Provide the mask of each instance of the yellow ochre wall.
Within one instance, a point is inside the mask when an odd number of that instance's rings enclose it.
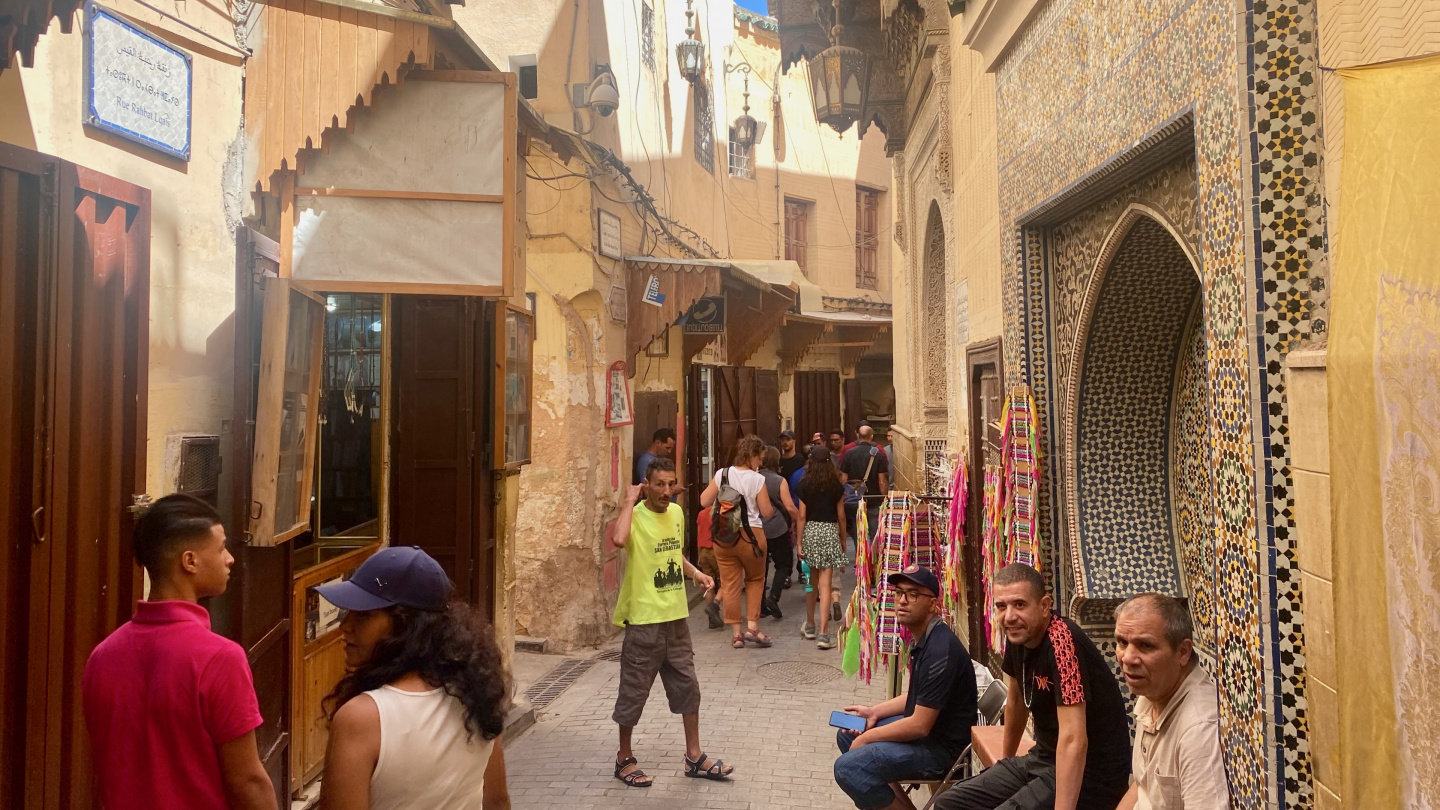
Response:
[[[128,0],[116,0],[107,5],[144,29],[193,56],[192,149],[188,163],[82,125],[84,25],[77,10],[70,35],[62,33],[57,19],[37,42],[33,68],[17,67],[0,74],[0,141],[45,153],[150,189],[151,201],[149,369],[146,491],[158,495],[175,491],[180,436],[230,434],[235,266],[235,229],[242,214],[241,168],[243,157],[241,122],[242,55]],[[227,44],[235,41],[235,27],[220,5],[173,3],[171,13]],[[227,509],[228,489],[221,487],[222,510]]]

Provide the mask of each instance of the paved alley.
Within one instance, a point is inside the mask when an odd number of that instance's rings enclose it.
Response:
[[[542,712],[537,709],[537,722],[506,752],[510,790],[515,808],[714,808],[718,810],[747,810],[751,808],[843,808],[853,806],[833,782],[834,730],[827,724],[830,711],[855,703],[875,703],[884,697],[880,678],[870,686],[840,674],[840,649],[822,651],[798,635],[804,612],[803,589],[798,583],[782,594],[783,621],[762,618],[761,626],[776,642],[771,649],[732,650],[728,630],[709,630],[703,608],[696,607],[690,619],[703,698],[700,736],[705,752],[737,767],[731,783],[683,777],[683,738],[680,717],[670,714],[658,676],[642,719],[635,732],[634,750],[642,768],[656,780],[650,788],[628,788],[612,777],[617,730],[611,719],[619,678],[619,663],[600,660]]]

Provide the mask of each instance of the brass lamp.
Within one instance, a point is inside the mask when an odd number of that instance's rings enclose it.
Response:
[[[871,67],[868,55],[859,49],[839,44],[843,27],[839,22],[839,0],[834,0],[835,23],[830,32],[831,46],[807,61],[817,122],[823,123],[842,133],[863,116],[867,101]]]
[[[756,120],[748,114],[749,107],[748,102],[748,70],[746,70],[744,81],[744,103],[741,116],[736,119],[732,126],[732,139],[743,150],[748,150],[754,145],[757,138],[758,125]]]
[[[693,20],[692,0],[687,0],[685,39],[676,45],[676,57],[681,76],[687,81],[693,84],[701,79],[705,59],[704,44],[694,38],[695,30]]]

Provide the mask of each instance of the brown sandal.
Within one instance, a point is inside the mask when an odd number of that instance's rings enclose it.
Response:
[[[773,646],[773,641],[769,636],[759,631],[746,631],[743,637],[744,642],[747,642],[761,648],[768,648]]]
[[[623,773],[624,769],[629,766],[638,764],[634,757],[629,757],[616,763],[614,777],[630,787],[650,787],[654,781],[638,767],[627,773]]]
[[[732,649],[744,649],[746,640],[744,636],[734,636],[732,639]]]

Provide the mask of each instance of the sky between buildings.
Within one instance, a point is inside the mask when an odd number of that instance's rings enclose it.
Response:
[[[768,14],[767,4],[766,0],[734,0],[735,4],[743,8],[762,14]]]

